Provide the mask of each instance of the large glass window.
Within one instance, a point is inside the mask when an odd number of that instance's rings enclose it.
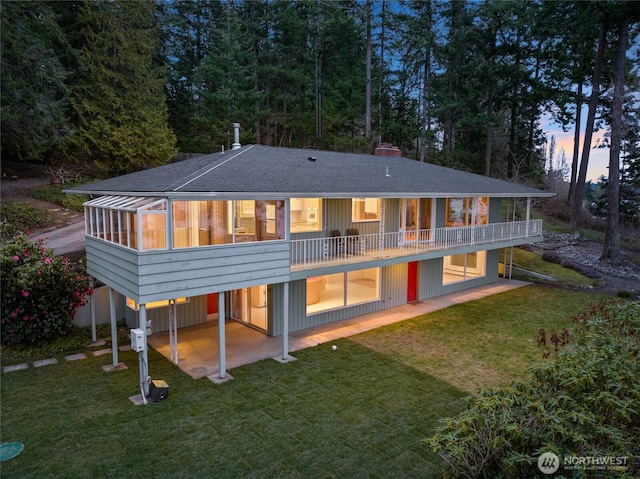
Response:
[[[380,221],[380,198],[352,198],[352,222]]]
[[[430,231],[434,214],[434,201],[430,198],[405,198],[400,201],[400,231],[404,233],[404,242],[429,240],[430,236]]]
[[[478,252],[445,256],[443,259],[443,285],[472,279],[485,276],[486,272],[486,251],[478,251]]]
[[[349,306],[380,300],[380,268],[369,269],[307,278],[306,282],[307,304],[307,311],[308,315],[330,310],[343,308]]]
[[[446,227],[478,225],[483,224],[487,224],[488,220],[488,197],[460,197],[458,198],[448,198],[446,206],[446,220],[445,225]]]
[[[237,200],[235,201],[174,201],[172,211],[174,248],[250,242],[256,241],[279,240],[285,238],[284,200]]]
[[[142,224],[142,249],[145,250],[162,249],[166,248],[166,215],[152,212],[143,212],[141,216]]]
[[[290,201],[290,233],[296,233],[318,231],[322,231],[322,199],[318,198],[292,198]]]
[[[258,241],[281,240],[285,239],[285,204],[284,200],[260,200],[256,202],[256,233]]]

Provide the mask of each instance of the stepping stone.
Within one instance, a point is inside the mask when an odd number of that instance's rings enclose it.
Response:
[[[65,356],[65,360],[68,361],[74,361],[78,360],[87,359],[87,357],[85,353],[76,353],[78,354],[69,355]]]
[[[33,366],[37,368],[40,367],[49,365],[58,364],[58,360],[55,358],[47,358],[49,359],[37,360],[33,362]]]
[[[94,351],[93,350],[93,355],[97,357],[98,356],[100,356],[112,353],[112,349],[110,348],[104,348],[106,349],[102,349]]]
[[[132,350],[131,345],[129,344],[125,345],[123,345],[118,347],[119,351],[124,352],[124,351],[128,351]]]
[[[25,370],[29,367],[28,363],[19,363],[21,364],[8,365],[3,368],[3,372],[11,372],[21,370]]]
[[[101,347],[106,345],[106,341],[103,339],[97,339],[96,341],[89,344],[88,347]]]

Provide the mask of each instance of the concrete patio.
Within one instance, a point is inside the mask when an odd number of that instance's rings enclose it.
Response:
[[[289,353],[360,333],[386,325],[412,318],[457,304],[478,299],[527,285],[530,283],[514,280],[503,279],[494,284],[409,304],[326,325],[289,334]],[[178,367],[195,379],[214,375],[219,372],[218,354],[218,325],[216,320],[204,324],[182,328],[177,331]],[[265,359],[282,359],[282,338],[269,336],[235,321],[226,320],[226,368],[231,369]],[[155,333],[148,337],[148,344],[166,357],[170,358],[169,332]]]

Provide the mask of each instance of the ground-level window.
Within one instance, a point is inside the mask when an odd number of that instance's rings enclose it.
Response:
[[[145,304],[146,309],[153,309],[158,308],[165,307],[169,306],[169,300],[162,300],[150,302]],[[139,304],[132,299],[127,297],[126,300],[126,305],[131,309],[138,311],[139,309]],[[175,298],[175,304],[181,304],[189,302],[189,298],[185,297]]]
[[[380,300],[380,268],[372,268],[363,270],[312,277],[306,279],[307,299],[307,311],[308,315],[330,310],[338,309],[359,304]]]
[[[480,251],[478,252],[454,255],[444,257],[443,268],[443,285],[472,279],[485,276],[486,272],[486,251]]]
[[[380,198],[352,198],[352,222],[380,221]]]
[[[322,231],[322,199],[318,198],[291,198],[290,203],[290,233],[296,233],[318,231]]]

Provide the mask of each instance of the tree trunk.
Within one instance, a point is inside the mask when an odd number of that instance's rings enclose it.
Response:
[[[492,139],[493,135],[493,88],[490,88],[488,95],[487,104],[487,118],[486,141],[485,159],[484,172],[484,176],[490,176],[491,168]]]
[[[371,102],[372,90],[371,86],[372,76],[372,43],[371,24],[372,20],[371,9],[371,0],[367,0],[366,7],[366,67],[365,103],[365,136],[368,137],[371,133],[372,114],[371,109]]]
[[[581,217],[587,170],[592,140],[596,111],[599,99],[599,92],[601,75],[603,67],[606,44],[606,29],[604,20],[599,21],[599,35],[597,52],[592,83],[592,90],[589,102],[588,114],[586,123],[585,134],[578,176],[575,189],[571,210],[570,228],[575,228],[579,224]]]
[[[625,68],[626,54],[628,42],[628,18],[624,15],[620,20],[618,26],[618,37],[616,63],[612,106],[611,113],[611,138],[609,161],[608,199],[605,238],[601,259],[609,260],[612,265],[618,265],[620,261],[619,209],[620,197],[620,184],[619,161],[623,130],[622,107],[624,92]]]
[[[571,175],[569,192],[566,204],[571,205],[575,191],[576,180],[577,176],[579,157],[580,136],[581,122],[582,94],[583,86],[583,82],[582,80],[578,83],[578,87],[576,99],[576,115],[574,135],[574,140],[572,160]]]

